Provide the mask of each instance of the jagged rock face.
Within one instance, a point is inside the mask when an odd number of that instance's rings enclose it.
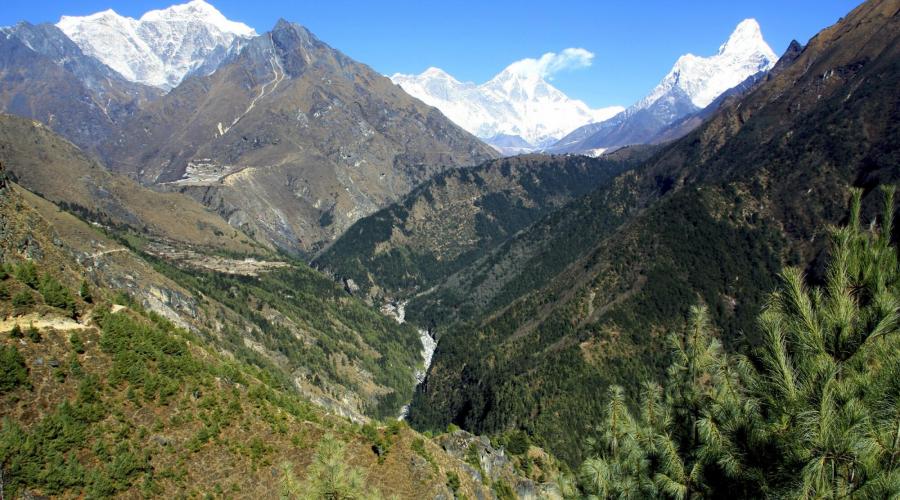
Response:
[[[0,30],[0,110],[41,121],[85,150],[95,151],[97,144],[112,133],[119,121],[132,114],[144,103],[159,96],[159,90],[128,82],[113,70],[85,54],[57,28],[49,24],[37,25],[20,23],[13,27]]]
[[[352,222],[409,192],[414,186],[449,167],[477,164],[496,155],[494,151],[453,124],[437,111],[410,97],[384,77],[324,44],[303,27],[280,21],[273,31],[254,39],[211,76],[191,78],[128,122],[103,151],[109,165],[143,181],[186,192],[219,211],[233,224],[288,251],[312,251],[344,231]]]
[[[563,498],[556,484],[544,483],[538,484],[530,480],[517,475],[512,463],[502,448],[495,448],[485,436],[477,436],[462,430],[458,430],[451,433],[445,434],[436,438],[437,443],[451,456],[455,457],[462,461],[472,458],[473,454],[478,458],[478,470],[471,466],[464,469],[476,482],[486,481],[493,483],[503,480],[515,490],[517,498],[526,499],[549,498]]]

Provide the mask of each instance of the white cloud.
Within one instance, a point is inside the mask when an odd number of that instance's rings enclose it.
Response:
[[[525,76],[534,76],[552,80],[553,75],[562,71],[586,68],[591,66],[595,54],[583,48],[567,48],[558,53],[549,52],[543,55],[538,59],[528,58],[517,61],[508,66],[507,71],[515,72]]]

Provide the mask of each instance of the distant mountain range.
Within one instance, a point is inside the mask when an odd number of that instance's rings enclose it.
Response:
[[[648,96],[625,111],[620,107],[594,109],[552,87],[543,68],[554,58],[589,61],[592,54],[580,48],[515,62],[484,84],[462,83],[436,67],[416,76],[394,75],[391,81],[322,42],[302,26],[283,21],[262,36],[242,23],[231,21],[203,0],[194,1],[147,13],[135,20],[109,10],[84,17],[63,16],[57,25],[23,23],[0,30],[0,110],[41,121],[116,172],[161,189],[186,193],[223,216],[234,226],[266,244],[294,253],[316,254],[359,219],[401,199],[418,184],[449,168],[476,165],[497,156],[536,151],[596,154],[621,145],[660,142],[681,136],[703,120],[698,113],[722,94],[772,67],[775,57],[753,19],[742,22],[714,57],[684,56]]]
[[[740,23],[715,55],[708,57],[687,54],[679,58],[670,72],[648,95],[627,109],[617,106],[593,109],[583,102],[569,97],[549,83],[523,61],[512,64],[486,83],[478,85],[459,81],[441,69],[433,67],[418,75],[395,74],[390,78],[408,93],[437,108],[456,123],[488,143],[506,156],[541,150],[557,153],[578,153],[597,155],[611,148],[632,144],[646,144],[677,138],[677,134],[665,129],[688,116],[717,103],[716,99],[722,94],[772,67],[777,58],[762,36],[759,24],[752,18]],[[682,126],[675,129],[682,134],[690,130]]]
[[[439,68],[430,68],[418,75],[395,74],[390,78],[408,93],[428,104],[436,107],[457,124],[490,144],[506,155],[532,151],[552,145],[563,136],[578,127],[610,118],[625,109],[619,106],[593,109],[583,102],[569,97],[549,83],[537,72],[529,71],[524,62],[520,61],[509,66],[489,81],[479,85],[468,82],[461,82]]]

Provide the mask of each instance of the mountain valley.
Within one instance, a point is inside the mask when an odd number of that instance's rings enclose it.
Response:
[[[383,74],[326,43],[302,25],[281,18],[269,32],[230,19],[203,0],[126,16],[113,10],[0,28],[0,498],[404,498],[467,499],[674,498],[894,498],[900,491],[900,234],[896,191],[900,176],[900,0],[867,0],[808,40],[775,55],[756,19],[744,19],[712,56],[683,55],[647,96],[629,106],[594,108],[558,89],[551,71],[589,66],[594,53],[574,47],[515,62],[483,84],[462,82],[433,65],[421,74]]]

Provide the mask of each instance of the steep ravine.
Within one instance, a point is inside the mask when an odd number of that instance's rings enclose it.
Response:
[[[423,369],[415,371],[416,387],[425,381],[429,369],[437,346],[437,341],[432,335],[429,330],[419,328],[417,329],[422,346],[421,354],[423,361]],[[381,308],[381,312],[397,321],[400,325],[405,322],[405,313],[406,301],[399,303],[386,303]],[[401,408],[398,419],[402,420],[406,418],[409,408],[409,402]]]

